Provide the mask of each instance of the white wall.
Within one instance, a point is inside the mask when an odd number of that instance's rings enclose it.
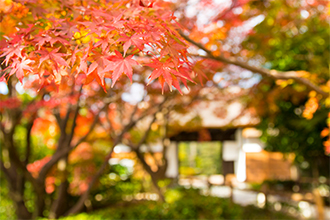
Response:
[[[168,164],[165,176],[169,178],[174,178],[178,177],[179,171],[179,163],[178,156],[177,143],[175,142],[171,142],[167,149],[165,157],[166,157]]]

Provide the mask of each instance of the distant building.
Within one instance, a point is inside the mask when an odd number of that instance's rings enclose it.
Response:
[[[183,116],[178,115],[183,124],[190,120],[198,114],[202,119],[201,126],[194,131],[184,131],[172,137],[171,141],[177,143],[171,147],[178,146],[178,142],[201,141],[199,137],[202,133],[208,133],[209,137],[209,141],[219,141],[222,145],[222,161],[218,161],[222,164],[222,173],[225,177],[228,174],[233,174],[239,182],[261,182],[267,179],[290,180],[297,178],[297,172],[293,164],[294,155],[287,156],[278,152],[268,152],[263,150],[265,144],[260,141],[261,132],[254,128],[259,122],[259,118],[255,116],[249,111],[244,111],[242,104],[239,102],[231,102],[229,105],[221,101],[214,101],[210,102],[203,102],[197,107],[194,112]],[[168,156],[169,164],[174,164],[168,168],[171,174],[167,177],[174,177],[179,175],[177,167],[179,168],[177,154],[173,153],[172,155]],[[221,109],[222,113],[219,113]],[[177,168],[177,174],[175,171]]]
[[[277,152],[267,152],[263,150],[264,145],[259,139],[261,132],[252,127],[259,123],[259,118],[255,117],[249,112],[244,112],[242,104],[238,102],[233,102],[226,106],[226,110],[225,114],[219,117],[219,107],[224,106],[224,103],[220,101],[214,101],[210,102],[202,102],[195,110],[187,114],[183,115],[178,114],[173,117],[183,125],[198,115],[202,120],[200,125],[196,125],[196,128],[189,127],[186,131],[184,130],[169,138],[171,142],[166,152],[165,156],[168,162],[166,174],[168,178],[178,179],[180,175],[179,146],[181,142],[190,143],[191,150],[190,152],[191,156],[197,152],[195,143],[199,143],[203,141],[214,142],[220,142],[221,150],[221,155],[218,162],[221,166],[222,172],[217,174],[233,177],[239,182],[251,182],[259,183],[267,179],[290,180],[297,178],[297,173],[295,168],[292,163],[294,158],[293,154],[286,157],[284,154]],[[152,151],[161,157],[162,149],[162,143],[150,145]],[[117,151],[124,151],[119,154],[130,151],[128,147],[120,146]],[[151,149],[142,147],[142,152]],[[114,163],[118,163],[114,159],[112,159]]]

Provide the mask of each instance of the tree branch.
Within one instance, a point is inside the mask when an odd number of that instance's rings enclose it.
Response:
[[[112,122],[111,121],[109,117],[108,118],[109,112],[109,108],[106,108],[105,112],[106,110],[106,119],[109,125],[109,127],[110,133],[109,131],[110,138],[115,139],[114,132],[111,132],[111,128],[113,128]]]
[[[67,121],[68,122],[71,111],[71,107],[72,107],[71,103],[69,103],[69,106],[67,110],[67,113],[64,119],[62,120],[61,121],[60,128],[62,132],[62,129],[65,133],[65,129],[67,125]],[[73,96],[74,92],[74,84],[72,87],[72,90],[69,96],[71,96],[69,97]],[[79,95],[78,102],[79,100],[82,89],[82,87],[81,85],[79,92]]]
[[[22,219],[29,219],[31,218],[31,214],[27,209],[25,205],[24,198],[24,193],[25,192],[20,189],[21,187],[19,179],[25,178],[22,176],[17,176],[17,173],[15,167],[14,169],[12,164],[10,168],[10,169],[5,168],[5,167],[0,156],[0,170],[2,170],[5,174],[5,176],[8,182],[9,194],[11,198],[16,204],[16,210],[17,218]]]
[[[105,99],[105,103],[103,107],[97,114],[94,118],[93,122],[90,127],[88,131],[84,136],[79,139],[77,143],[73,146],[70,148],[74,148],[76,147],[87,139],[87,138],[93,130],[98,122],[99,121],[99,117],[101,112],[105,111],[107,112],[108,105],[113,102],[117,100],[120,97],[118,96],[113,97],[115,98],[111,98]]]
[[[144,143],[145,143],[146,140],[149,135],[150,131],[151,131],[152,125],[156,120],[156,116],[154,115],[157,113],[154,113],[153,116],[153,118],[149,124],[148,128],[147,129],[144,134],[140,140],[137,145],[137,149],[139,150],[140,146]]]
[[[29,158],[31,153],[31,132],[35,118],[31,119],[33,120],[30,120],[27,126],[26,139],[26,147],[25,160],[24,162],[26,166],[29,162]]]
[[[108,164],[108,160],[110,159],[115,146],[121,142],[124,135],[127,132],[136,125],[136,123],[144,118],[150,114],[146,112],[135,120],[133,120],[134,116],[134,114],[137,110],[137,108],[135,108],[132,113],[130,117],[131,121],[123,128],[122,132],[118,135],[113,144],[111,151],[107,154],[103,163],[96,174],[94,176],[90,182],[88,188],[81,196],[76,204],[66,213],[63,215],[65,216],[78,213],[83,207],[85,201],[88,199],[91,189],[94,185],[100,176],[101,176]],[[157,106],[161,106],[165,103],[166,99],[165,99]]]
[[[149,170],[147,171],[148,173],[150,172],[148,171],[153,172],[150,168],[148,164],[145,161],[144,157],[140,152],[139,150],[143,143],[145,143],[146,140],[151,130],[152,125],[155,121],[156,119],[155,114],[153,114],[153,118],[149,124],[147,129],[144,133],[144,134],[138,143],[139,144],[128,143],[128,145],[137,155],[143,165],[143,167],[146,167],[144,168]],[[151,150],[150,146],[148,145],[149,150],[152,156],[156,163],[156,159],[152,153]]]
[[[75,111],[73,120],[70,135],[69,133],[68,141],[67,145],[70,146],[71,141],[74,135],[74,130],[76,126],[76,120],[78,116],[80,107],[80,99],[82,91],[82,86],[81,86],[79,91],[78,98]]]
[[[38,180],[43,182],[46,176],[49,171],[63,156],[67,154],[74,149],[80,144],[85,141],[90,134],[93,130],[97,123],[99,119],[99,115],[101,111],[95,116],[95,117],[93,122],[89,129],[89,131],[83,137],[79,139],[77,143],[72,146],[71,146],[68,148],[64,148],[56,152],[51,158],[51,160],[46,163],[42,168],[39,173]]]
[[[77,143],[73,146],[70,148],[74,148],[76,147],[87,139],[87,138],[91,133],[95,127],[99,120],[99,116],[102,111],[100,111],[94,118],[93,122],[90,127],[88,131],[84,136],[79,139]]]
[[[10,173],[9,169],[7,169],[4,165],[4,164],[0,156],[0,170],[2,170],[9,181],[7,181],[11,184],[15,183],[16,181],[16,179],[15,174]]]
[[[81,195],[77,203],[66,213],[63,215],[65,216],[78,213],[83,207],[84,203],[88,198],[92,187],[93,187],[97,180],[102,174],[108,164],[108,160],[110,159],[115,146],[120,143],[123,136],[124,132],[127,129],[124,129],[120,135],[118,137],[113,144],[112,148],[108,154],[106,156],[104,161],[99,169],[92,179],[89,183],[87,190]]]
[[[238,5],[237,4],[237,0],[232,0],[232,2],[230,6],[231,7],[229,7],[224,10],[219,14],[217,16],[214,20],[220,20],[229,12],[235,7],[240,6]]]
[[[112,99],[111,98],[107,99],[105,104],[103,107],[94,118],[93,122],[90,127],[87,133],[77,141],[78,142],[68,148],[62,149],[56,152],[53,155],[50,161],[47,162],[42,168],[39,173],[38,180],[43,182],[46,176],[49,171],[63,156],[67,154],[74,149],[80,144],[86,140],[87,138],[92,132],[99,120],[99,116],[102,111],[104,111],[108,104],[116,100],[118,98],[117,96]]]
[[[163,146],[162,159],[162,163],[163,161],[162,165],[165,169],[167,166],[168,160],[167,162],[166,156],[167,150],[169,146],[167,145],[170,143],[165,140],[168,138],[168,131],[169,127],[168,129],[169,121],[170,109],[167,109],[167,111],[164,115],[164,133],[162,141]]]
[[[275,70],[271,70],[260,67],[252,66],[245,62],[240,61],[233,57],[226,58],[226,57],[220,55],[218,56],[214,56],[211,50],[209,50],[201,44],[193,40],[181,32],[180,33],[181,35],[185,40],[199,48],[203,50],[207,53],[207,56],[197,55],[198,56],[204,58],[212,59],[218,61],[229,64],[232,64],[251,71],[255,73],[258,73],[265,77],[268,77],[274,79],[280,79],[285,80],[292,79],[304,85],[310,89],[310,90],[314,90],[318,93],[325,97],[329,97],[329,93],[328,93],[324,91],[319,87],[307,79],[298,76],[296,71],[291,71],[283,72]]]
[[[10,161],[12,163],[20,169],[21,169],[24,175],[33,185],[33,186],[37,188],[38,184],[37,184],[36,180],[27,169],[25,165],[22,162],[19,157],[15,147],[13,137],[14,133],[14,129],[11,129],[9,132],[4,134],[5,136],[4,140],[5,146],[8,149]]]

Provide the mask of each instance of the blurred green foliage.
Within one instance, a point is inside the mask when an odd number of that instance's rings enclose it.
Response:
[[[298,186],[301,193],[302,192],[310,192],[312,189],[311,183],[298,183],[294,181],[290,180],[283,181],[279,180],[266,180],[262,183],[265,185],[267,185],[270,190],[286,192],[292,192],[294,188],[294,187]]]
[[[6,181],[5,181],[3,173],[1,171],[0,176],[0,219],[3,220],[7,220],[16,219],[15,209],[13,201],[10,199],[9,194],[9,190]]]
[[[262,139],[267,145],[266,150],[272,151],[293,152],[296,154],[295,162],[298,164],[302,174],[308,176],[312,176],[313,169],[317,169],[320,175],[329,177],[329,159],[324,152],[323,140],[320,136],[321,131],[326,127],[326,121],[328,110],[324,108],[317,111],[313,118],[309,120],[304,118],[298,114],[301,107],[293,104],[284,100],[280,100],[277,102],[281,113],[277,114],[275,118],[264,118],[259,126],[263,132]]]
[[[52,155],[54,151],[46,146],[42,136],[35,135],[31,137],[31,138],[33,149],[31,152],[30,161],[30,162],[41,159],[48,155]],[[15,128],[14,138],[15,146],[17,146],[17,150],[19,154],[22,157],[19,159],[23,160],[25,159],[24,155],[25,155],[26,148],[27,132],[27,127],[26,129],[27,124],[25,121],[24,123],[17,125]]]
[[[230,203],[229,199],[225,199],[207,196],[201,196],[197,190],[191,189],[187,190],[179,188],[181,189],[173,189],[166,192],[166,199],[167,203],[161,203],[146,201],[133,202],[103,209],[89,213],[82,213],[78,215],[61,218],[63,220],[71,220],[76,219],[83,220],[91,219],[95,220],[102,219],[181,219],[265,219],[263,220],[272,219],[296,219],[294,218],[279,212],[275,212],[265,209],[261,209],[254,206],[250,206],[242,207],[242,206]]]
[[[262,8],[265,16],[264,20],[254,28],[254,32],[243,44],[245,48],[250,50],[251,56],[258,57],[260,55],[270,62],[265,63],[266,68],[284,71],[293,70],[306,70],[319,75],[319,77],[329,79],[328,68],[328,63],[330,55],[329,26],[327,19],[323,19],[325,10],[323,6],[308,6],[301,2],[281,0],[275,1],[257,1],[255,7],[259,9]],[[305,13],[308,15],[301,16]]]
[[[180,142],[178,148],[179,146],[180,174],[185,175],[191,175],[202,174],[207,175],[218,174],[222,173],[221,152],[221,142]]]
[[[123,201],[123,197],[133,195],[141,191],[142,187],[142,182],[132,177],[132,175],[128,169],[124,166],[118,164],[116,165],[112,165],[109,169],[105,174],[101,176],[99,184],[92,190],[91,195],[91,200],[93,207],[101,207],[106,206],[110,204],[115,204],[119,202]]]
[[[264,68],[286,71],[293,70],[297,71],[304,70],[310,72],[305,77],[309,79],[316,84],[324,84],[329,78],[330,43],[329,38],[329,24],[324,14],[325,9],[322,5],[313,7],[306,5],[302,7],[303,3],[292,1],[279,0],[266,2],[261,1],[256,3],[258,8],[263,7],[265,17],[263,21],[254,28],[254,33],[243,44],[243,48],[250,50],[250,57],[264,62]],[[293,81],[276,84],[268,79],[263,79],[259,85],[254,88],[254,96],[251,100],[251,105],[255,107],[258,113],[262,117],[259,127],[263,132],[262,139],[266,144],[266,151],[294,152],[297,156],[295,162],[299,165],[302,174],[306,176],[318,175],[329,176],[329,157],[325,156],[323,143],[324,139],[320,138],[320,133],[326,126],[326,121],[329,110],[324,106],[320,106],[319,110],[315,112],[313,118],[309,120],[303,117],[303,113],[309,92],[306,87]]]

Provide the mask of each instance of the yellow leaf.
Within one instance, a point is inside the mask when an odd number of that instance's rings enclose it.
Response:
[[[324,100],[326,101],[324,102],[326,107],[329,108],[330,106],[330,97],[328,97]]]
[[[317,95],[316,91],[313,91],[309,92],[309,97],[311,97],[311,98],[316,96]]]
[[[288,81],[286,80],[276,80],[276,84],[282,87],[283,88],[284,88],[288,85],[289,85]]]
[[[82,43],[86,43],[90,42],[91,38],[91,36],[89,35],[87,36],[82,39]]]
[[[75,32],[74,34],[74,38],[77,39],[81,37],[81,36],[80,32]]]

